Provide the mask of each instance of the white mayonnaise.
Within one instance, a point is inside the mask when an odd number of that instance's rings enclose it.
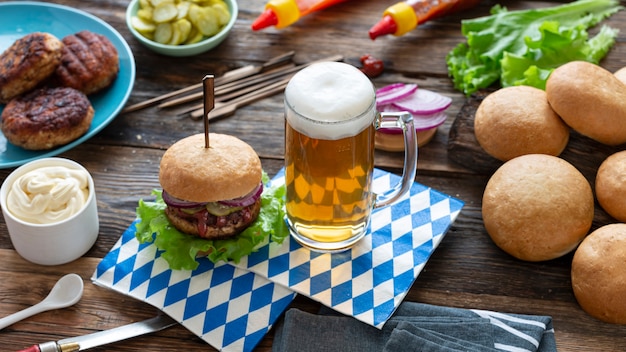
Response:
[[[49,166],[30,171],[19,177],[11,186],[7,196],[7,209],[17,218],[28,223],[41,224],[49,224],[59,222],[69,218],[80,211],[86,204],[89,194],[89,176],[86,171],[59,166]]]
[[[376,116],[375,101],[375,88],[367,76],[354,66],[345,63],[335,62],[323,62],[314,64],[298,72],[289,82],[285,91],[285,98],[287,105],[285,116],[289,124],[301,133],[313,138],[334,140],[355,135],[372,124]]]

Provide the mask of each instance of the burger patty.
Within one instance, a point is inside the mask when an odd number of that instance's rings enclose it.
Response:
[[[12,100],[6,106],[1,115],[1,129],[8,141],[15,145],[31,150],[43,150],[66,144],[78,138],[88,131],[95,112],[88,98],[81,92],[72,88],[61,87],[59,88],[40,88]]]
[[[24,36],[11,45],[7,50],[0,55],[0,103],[8,103],[11,99],[29,91],[53,74],[61,61],[63,43],[52,34],[40,32],[36,32]]]
[[[261,199],[259,198],[255,203],[242,209],[224,216],[216,216],[210,213],[205,209],[191,214],[178,208],[168,207],[165,210],[165,214],[174,227],[183,232],[192,235],[211,240],[228,238],[238,234],[248,227],[251,223],[255,221],[259,214],[261,206]]]
[[[53,82],[61,86],[71,87],[81,91],[88,95],[95,93],[108,86],[115,80],[119,71],[119,60],[118,53],[115,47],[108,38],[102,35],[85,30],[65,37],[62,40],[64,45],[62,51],[61,64],[57,67]]]

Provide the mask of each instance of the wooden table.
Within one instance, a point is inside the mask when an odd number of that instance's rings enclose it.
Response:
[[[583,313],[573,296],[570,279],[571,254],[548,262],[530,263],[517,260],[498,249],[489,238],[481,221],[481,196],[489,175],[473,172],[451,161],[447,152],[448,130],[466,98],[453,88],[447,74],[445,54],[464,39],[460,32],[460,19],[486,15],[496,2],[489,0],[474,9],[426,25],[402,37],[387,37],[371,41],[367,36],[368,28],[379,19],[381,11],[395,1],[355,0],[307,17],[287,29],[252,32],[250,26],[265,4],[262,0],[239,1],[240,13],[232,33],[222,44],[211,52],[188,58],[165,57],[149,51],[130,35],[124,19],[127,0],[56,0],[61,4],[81,9],[101,18],[117,29],[132,47],[137,67],[137,77],[129,103],[134,103],[199,82],[205,74],[221,75],[226,71],[250,64],[257,64],[290,50],[295,51],[295,62],[302,63],[336,54],[343,55],[345,61],[359,66],[360,55],[370,54],[385,61],[385,73],[374,80],[376,86],[399,82],[411,82],[454,98],[448,121],[439,130],[434,140],[420,151],[417,181],[465,201],[464,209],[410,290],[405,300],[450,306],[553,316],[558,348],[563,351],[609,351],[626,350],[626,327],[601,322]],[[96,266],[134,219],[137,201],[158,186],[158,165],[163,151],[180,138],[202,131],[202,123],[154,107],[118,116],[110,125],[89,141],[59,156],[77,160],[91,172],[95,180],[101,226],[98,242],[83,258],[65,265],[46,267],[25,262],[13,249],[3,220],[0,225],[0,317],[28,307],[42,299],[60,276],[74,271],[85,279],[85,292],[81,301],[73,307],[41,314],[15,324],[0,332],[1,350],[15,350],[32,344],[74,336],[114,327],[153,316],[156,308],[92,284],[90,278]],[[211,124],[211,132],[234,134],[251,144],[261,156],[264,169],[271,175],[283,167],[283,96],[279,94],[240,109],[233,116]],[[212,350],[208,345],[180,325],[164,331],[93,350],[98,351],[179,351]],[[626,65],[626,10],[604,22],[622,30],[616,44],[601,65],[613,72]],[[376,166],[399,173],[402,155],[380,152]],[[606,155],[589,146],[582,158],[596,168]],[[510,9],[552,5],[557,2],[501,1]],[[315,313],[319,304],[299,295],[292,306]],[[597,208],[593,229],[614,221]],[[273,332],[269,332],[256,350],[271,350]],[[3,180],[12,170],[0,170],[0,176]]]

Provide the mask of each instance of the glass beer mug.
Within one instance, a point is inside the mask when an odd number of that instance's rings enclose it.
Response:
[[[375,90],[368,77],[352,65],[336,62],[324,62],[312,65],[298,72],[290,81],[285,90],[285,172],[287,221],[291,236],[305,247],[318,252],[339,252],[349,248],[366,235],[372,209],[392,204],[408,192],[415,179],[417,159],[417,140],[412,115],[406,112],[394,113],[380,113],[376,111]],[[405,159],[402,180],[384,193],[376,194],[372,189],[374,162],[374,140],[376,129],[398,127],[404,131]]]

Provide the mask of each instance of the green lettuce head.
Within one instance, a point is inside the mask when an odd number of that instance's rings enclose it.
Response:
[[[565,63],[576,60],[597,63],[606,55],[615,42],[618,31],[604,25],[593,38],[589,38],[587,30],[623,8],[617,0],[580,0],[558,6],[516,11],[510,11],[498,5],[494,6],[490,16],[462,21],[462,33],[467,39],[467,43],[461,43],[450,52],[446,58],[449,74],[453,81],[455,88],[468,95],[499,82],[502,87],[518,85],[527,85],[544,89],[547,78],[555,68]]]

